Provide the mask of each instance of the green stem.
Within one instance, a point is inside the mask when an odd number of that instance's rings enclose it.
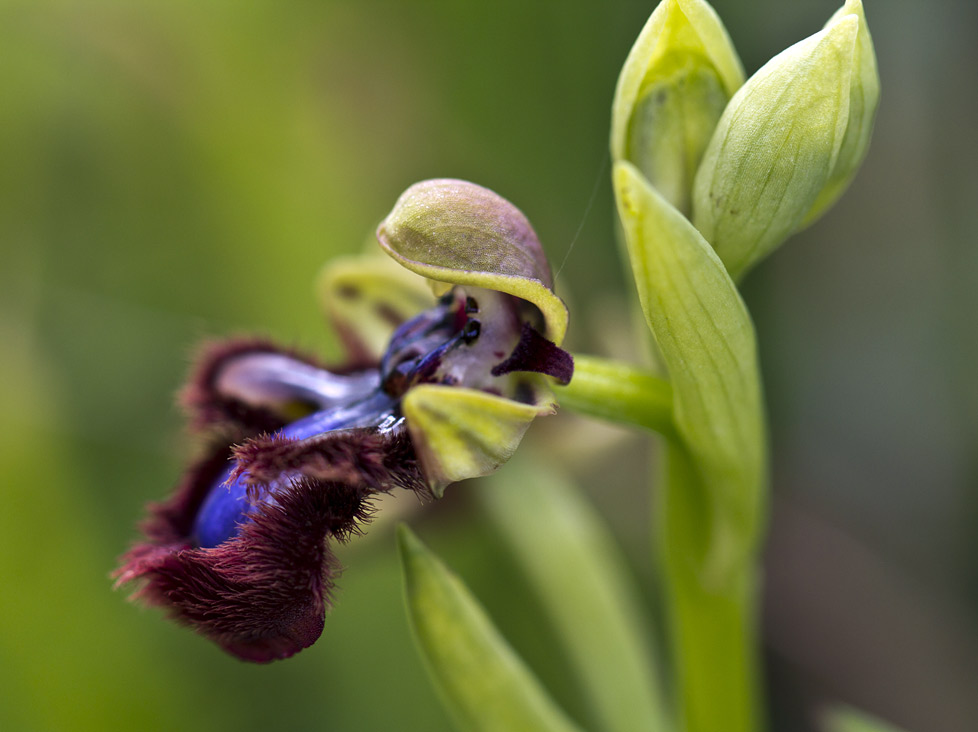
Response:
[[[668,437],[676,437],[672,414],[673,403],[671,386],[668,381],[646,370],[620,362],[592,356],[574,355],[574,375],[569,385],[556,389],[560,405],[587,416],[650,429]]]
[[[756,732],[764,727],[759,696],[756,617],[757,590],[761,576],[753,552],[726,573],[720,585],[709,568],[711,555],[722,538],[717,532],[711,494],[712,489],[693,459],[673,423],[673,394],[670,382],[645,370],[611,360],[588,356],[575,356],[575,372],[570,384],[557,390],[560,405],[585,415],[653,430],[665,436],[665,469],[656,498],[657,540],[655,549],[662,572],[663,596],[670,632],[677,709],[684,732]]]
[[[656,551],[662,568],[664,598],[672,633],[677,709],[683,721],[681,728],[690,732],[708,732],[722,728],[731,732],[754,732],[762,727],[757,686],[756,588],[759,580],[755,564],[748,561],[721,586],[711,586],[706,569],[711,543],[716,540],[708,489],[677,433],[672,419],[673,397],[670,382],[645,370],[607,359],[575,355],[575,375],[568,386],[557,389],[560,405],[585,415],[654,430],[666,437],[666,470],[658,492],[657,513],[659,527]]]
[[[756,613],[760,571],[756,560],[752,557],[727,574],[721,585],[708,580],[707,561],[711,544],[716,538],[711,522],[707,489],[688,453],[681,445],[670,441],[665,448],[665,470],[656,495],[656,555],[662,571],[663,597],[671,637],[677,711],[682,721],[679,728],[687,732],[757,732],[764,728],[759,687],[759,663]]]

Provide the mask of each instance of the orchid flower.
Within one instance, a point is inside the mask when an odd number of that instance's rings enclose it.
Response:
[[[182,396],[194,432],[204,440],[204,454],[187,471],[170,499],[151,507],[142,540],[129,550],[116,573],[118,584],[137,582],[136,598],[160,607],[242,659],[261,663],[287,657],[314,643],[323,630],[325,613],[339,568],[330,543],[350,538],[370,515],[372,498],[397,488],[414,491],[421,499],[440,497],[449,483],[489,474],[512,455],[531,421],[556,409],[549,382],[568,383],[574,370],[571,357],[559,347],[567,325],[567,310],[554,293],[547,259],[529,221],[510,203],[483,187],[457,180],[433,180],[417,184],[404,193],[376,233],[381,246],[398,264],[429,279],[438,300],[411,318],[405,304],[422,301],[417,287],[369,259],[325,272],[323,298],[349,353],[348,363],[332,370],[309,358],[258,339],[237,339],[208,346],[199,358]],[[395,327],[382,351],[377,348],[377,327]]]

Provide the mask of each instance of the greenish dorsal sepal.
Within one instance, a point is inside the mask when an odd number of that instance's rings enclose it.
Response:
[[[766,477],[766,441],[754,329],[749,314],[733,282],[715,252],[688,220],[658,194],[632,164],[618,163],[613,176],[618,208],[643,310],[669,372],[673,390],[674,420],[681,439],[693,456],[709,496],[709,511],[713,525],[710,550],[702,580],[721,583],[734,566],[752,559],[762,524]]]
[[[566,332],[568,317],[566,306],[554,293],[551,272],[540,242],[525,216],[510,202],[490,190],[469,182],[450,179],[437,179],[417,183],[404,192],[378,230],[377,237],[384,250],[403,266],[436,282],[480,287],[509,294],[532,303],[543,314],[546,338],[560,346]]]
[[[573,732],[578,729],[552,700],[536,678],[498,631],[477,601],[462,583],[404,524],[397,529],[409,621],[432,679],[459,730],[466,732],[511,732],[515,730],[546,732]]]

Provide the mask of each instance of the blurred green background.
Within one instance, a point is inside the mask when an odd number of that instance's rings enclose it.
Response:
[[[435,507],[402,501],[385,512],[366,538],[343,549],[343,586],[321,642],[291,660],[260,668],[237,662],[194,634],[127,604],[106,576],[132,538],[145,501],[166,496],[190,450],[173,400],[194,345],[201,337],[254,331],[331,356],[338,352],[316,309],[312,283],[319,266],[333,255],[357,250],[406,185],[430,176],[474,179],[513,200],[534,221],[572,306],[571,345],[580,351],[633,355],[624,280],[614,241],[606,155],[610,100],[618,71],[653,2],[417,2],[4,0],[0,6],[0,416],[0,728],[6,730],[229,729],[438,730],[449,728],[412,646],[402,605],[391,517],[406,514],[421,535],[462,575],[561,703],[585,725],[589,720],[544,619],[497,535],[472,499],[480,484],[459,484]],[[846,198],[750,277],[744,290],[759,330],[774,451],[775,507],[765,592],[765,622],[772,714],[778,729],[805,730],[810,708],[824,699],[846,699],[915,730],[970,730],[978,716],[978,379],[978,145],[973,127],[978,116],[978,9],[966,0],[866,0],[884,87],[871,154]],[[560,416],[532,429],[537,444],[563,456],[620,536],[646,596],[654,606],[647,534],[649,441]],[[779,50],[818,29],[837,6],[829,0],[715,0],[749,73]]]

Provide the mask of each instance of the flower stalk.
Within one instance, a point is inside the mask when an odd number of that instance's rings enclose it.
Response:
[[[672,415],[673,405],[672,387],[669,381],[646,370],[618,361],[592,356],[574,355],[575,371],[573,380],[568,384],[558,388],[556,395],[561,406],[587,416],[651,430],[667,437],[675,437],[675,429]]]

